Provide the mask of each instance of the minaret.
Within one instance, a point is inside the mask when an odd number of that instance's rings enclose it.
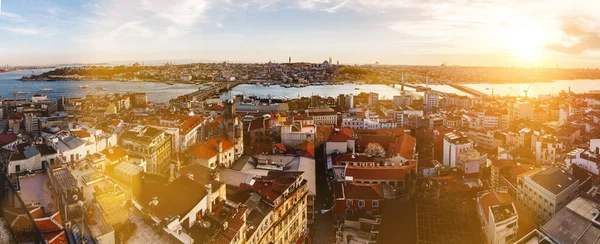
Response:
[[[289,63],[290,65],[292,61],[291,60],[291,56],[289,56]]]
[[[403,71],[402,73],[402,77],[401,80],[402,78],[401,83],[401,91],[404,92],[404,80]]]

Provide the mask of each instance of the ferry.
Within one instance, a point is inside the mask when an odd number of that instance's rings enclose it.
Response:
[[[16,93],[21,94],[27,94],[30,92],[26,91],[22,90],[23,91],[19,91]]]
[[[82,89],[86,89],[90,87],[87,85],[81,85],[80,88]]]
[[[41,91],[47,92],[52,91],[53,91],[53,88],[42,88]]]

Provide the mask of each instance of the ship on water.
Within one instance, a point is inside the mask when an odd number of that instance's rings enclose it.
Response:
[[[30,92],[23,90],[21,91],[16,92],[19,94],[27,94]]]
[[[87,85],[81,85],[80,88],[82,89],[86,89],[90,87]]]
[[[42,88],[41,91],[47,92],[52,91],[53,91],[53,88]]]

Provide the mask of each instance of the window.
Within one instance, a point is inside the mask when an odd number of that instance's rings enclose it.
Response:
[[[372,206],[375,207],[379,207],[379,203],[378,200],[373,200],[372,202]]]
[[[353,205],[353,201],[349,199],[347,201],[347,206],[352,206]]]
[[[358,203],[359,208],[360,207],[364,207],[365,205],[365,201],[363,200],[359,200]]]

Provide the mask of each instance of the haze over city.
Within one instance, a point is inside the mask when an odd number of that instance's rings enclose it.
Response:
[[[2,0],[0,17],[0,63],[12,65],[38,65],[64,63],[85,63],[188,59],[192,60],[244,62],[286,62],[289,55],[296,62],[321,62],[330,56],[344,64],[391,64],[436,65],[446,62],[453,65],[557,67],[598,67],[600,62],[600,16],[597,12],[600,2],[591,0],[569,1],[477,1],[355,0],[175,0],[171,1],[153,0],[75,0],[55,1],[33,0]]]

